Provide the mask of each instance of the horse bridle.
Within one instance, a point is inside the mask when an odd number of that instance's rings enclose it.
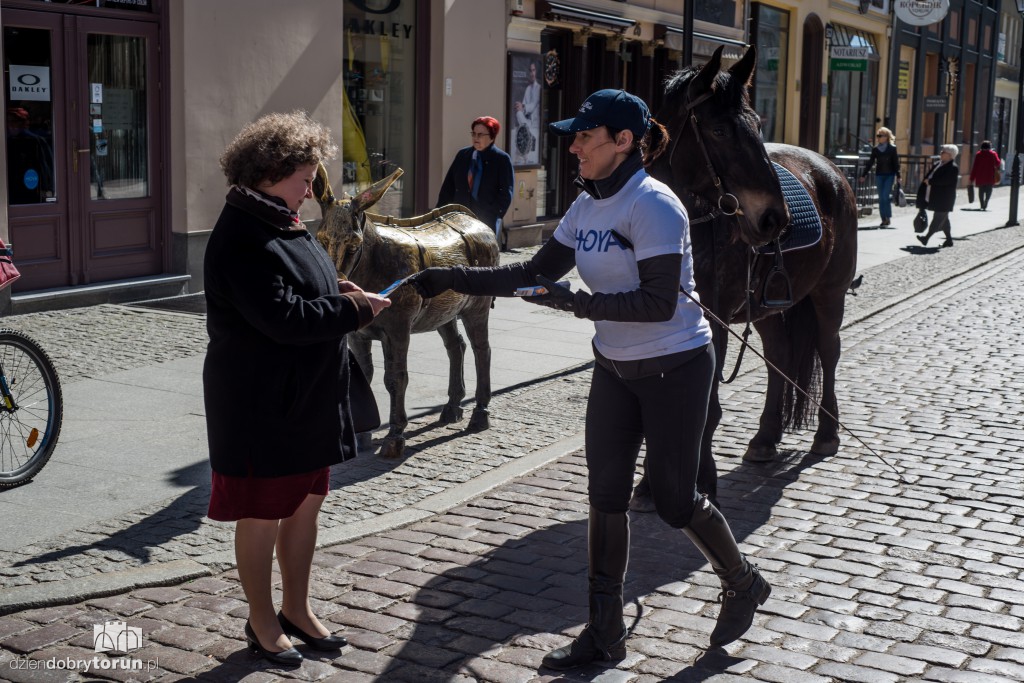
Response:
[[[734,194],[724,191],[722,181],[714,166],[702,137],[699,122],[695,113],[695,108],[713,95],[713,91],[710,91],[690,102],[688,95],[684,107],[686,111],[683,126],[684,131],[687,125],[691,125],[700,150],[703,156],[706,168],[713,181],[715,188],[718,192],[717,209],[691,221],[691,225],[707,222],[723,215],[727,216],[744,215],[738,199]],[[682,136],[680,133],[673,142],[669,157],[669,164],[672,164],[678,143]]]
[[[725,191],[722,180],[714,166],[702,136],[695,108],[712,96],[714,91],[710,90],[691,101],[686,93],[684,121],[680,133],[673,142],[669,156],[669,165],[672,166],[677,146],[687,125],[691,125],[708,172],[718,193],[717,208],[688,222],[692,226],[712,221],[721,216],[745,216],[736,195]],[[723,374],[724,355],[718,348],[717,374],[720,382],[727,384],[735,380],[740,368],[752,325],[752,299],[754,294],[752,281],[757,255],[755,249],[749,248],[747,255],[747,267],[744,309],[746,314],[745,327],[742,334],[741,345],[734,368],[727,380]],[[789,300],[768,300],[763,297],[762,305],[772,308],[783,308],[792,304],[791,298],[792,288],[783,264],[781,245],[777,238],[774,242],[774,264],[766,276],[763,285],[765,293],[773,279],[783,279]],[[712,236],[712,269],[714,274],[711,301],[711,310],[718,311],[717,252],[717,233]],[[728,338],[723,336],[723,342]]]

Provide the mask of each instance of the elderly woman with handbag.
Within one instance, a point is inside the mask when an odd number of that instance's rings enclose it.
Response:
[[[945,239],[941,247],[953,247],[949,215],[955,205],[957,185],[959,180],[959,169],[954,160],[960,154],[957,145],[950,144],[941,146],[940,159],[928,173],[922,183],[925,206],[934,213],[927,234],[916,236],[922,245],[926,245],[931,236],[940,231],[944,233]],[[922,207],[920,189],[918,206]]]

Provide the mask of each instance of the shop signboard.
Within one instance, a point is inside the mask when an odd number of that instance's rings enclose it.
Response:
[[[943,20],[949,11],[949,0],[894,0],[894,10],[897,18],[912,26],[927,26]]]
[[[949,98],[946,96],[924,96],[923,109],[924,113],[946,113],[949,109]]]
[[[830,51],[830,70],[835,71],[866,71],[868,58],[871,53],[871,47],[833,46]]]
[[[898,99],[908,99],[908,95],[910,83],[910,65],[909,61],[899,60],[898,79],[897,93]]]

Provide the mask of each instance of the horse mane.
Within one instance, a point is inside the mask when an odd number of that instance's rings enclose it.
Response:
[[[738,88],[733,87],[732,80],[733,76],[726,70],[721,70],[714,79],[712,99],[721,105],[734,106],[739,106],[744,113],[755,113],[750,104],[748,89],[745,84]],[[664,89],[666,102],[671,101],[674,105],[685,96],[690,83],[700,71],[703,65],[686,67],[668,76],[665,81]]]

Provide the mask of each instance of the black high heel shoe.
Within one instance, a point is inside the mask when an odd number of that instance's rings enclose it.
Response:
[[[326,651],[339,650],[346,646],[349,642],[344,637],[335,635],[329,635],[325,637],[314,637],[304,632],[287,619],[282,612],[278,612],[278,620],[285,634],[297,638],[307,645],[317,650]]]
[[[247,620],[244,628],[245,636],[251,650],[255,653],[268,661],[278,665],[295,667],[301,665],[303,661],[303,657],[301,653],[293,647],[279,652],[273,652],[268,650],[261,645],[257,637],[248,620]]]

